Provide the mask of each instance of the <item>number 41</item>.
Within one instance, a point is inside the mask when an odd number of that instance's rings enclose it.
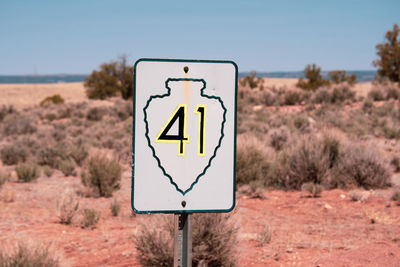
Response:
[[[167,121],[156,138],[156,142],[177,143],[179,144],[178,153],[179,156],[185,156],[185,144],[190,142],[189,138],[186,134],[187,108],[186,104],[181,104],[176,108],[174,112]],[[199,121],[198,132],[199,130],[198,139],[198,156],[205,156],[205,131],[206,105],[198,105],[196,108],[195,113],[199,115]],[[170,134],[168,133],[177,120],[178,122],[178,134]]]

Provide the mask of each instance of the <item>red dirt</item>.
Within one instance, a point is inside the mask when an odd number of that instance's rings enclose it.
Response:
[[[393,189],[369,191],[370,197],[364,202],[352,202],[346,191],[339,190],[323,191],[321,198],[308,198],[301,192],[264,191],[265,199],[252,199],[244,195],[238,195],[236,208],[233,215],[239,226],[239,266],[286,266],[290,265],[307,266],[400,266],[400,206],[389,200]],[[8,249],[20,242],[48,245],[59,257],[63,266],[138,266],[134,241],[134,237],[141,215],[132,216],[130,205],[130,169],[124,172],[121,189],[114,195],[122,205],[119,217],[112,217],[110,209],[112,199],[100,198],[80,198],[80,208],[94,208],[101,211],[101,219],[94,230],[82,229],[79,225],[79,218],[70,225],[60,225],[57,213],[57,203],[67,188],[76,191],[81,188],[80,179],[76,177],[64,177],[58,171],[50,178],[41,177],[36,182],[27,184],[7,182],[0,191],[0,250]],[[262,227],[267,224],[272,230],[272,238],[270,243],[260,246],[258,240]],[[14,195],[14,202],[5,201]]]

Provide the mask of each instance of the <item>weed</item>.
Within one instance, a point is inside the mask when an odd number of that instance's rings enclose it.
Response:
[[[318,184],[322,183],[327,179],[329,168],[329,154],[325,152],[319,141],[314,139],[311,135],[300,139],[299,143],[285,152],[285,168],[287,171],[286,189],[300,189],[304,183],[311,182]]]
[[[119,183],[121,178],[121,166],[115,159],[109,158],[106,156],[101,154],[99,155],[94,155],[89,158],[86,168],[82,175],[82,183],[86,186],[91,187],[97,193],[101,196],[108,197],[112,196],[113,191],[119,189],[120,185]]]
[[[87,120],[94,121],[98,121],[102,120],[102,119],[106,112],[104,108],[98,107],[94,107],[89,109],[86,115]]]
[[[113,200],[110,204],[110,209],[113,216],[118,216],[118,215],[120,211],[120,205],[118,201],[116,200],[118,199],[113,199]]]
[[[393,157],[390,163],[394,168],[395,172],[400,172],[400,158],[397,156],[393,156]]]
[[[44,166],[42,169],[44,174],[48,177],[51,177],[52,176],[54,171],[53,170],[52,168],[48,166]]]
[[[85,228],[94,229],[96,226],[100,218],[100,214],[97,210],[93,209],[85,209],[82,211],[83,215],[82,227]]]
[[[313,183],[314,182],[307,182],[309,183],[305,183],[301,186],[301,190],[310,193],[310,196],[314,198],[319,197],[320,197],[321,194],[323,190],[324,189],[322,185]]]
[[[25,147],[20,144],[15,143],[11,143],[3,147],[0,152],[1,159],[4,164],[8,165],[12,165],[17,164],[21,162],[25,162],[28,156],[28,151]]]
[[[358,190],[353,190],[349,192],[349,196],[352,201],[358,201],[363,202],[367,200],[369,196],[369,192]]]
[[[68,225],[72,223],[72,220],[76,214],[78,210],[79,206],[79,201],[76,197],[72,192],[69,192],[63,197],[60,203],[58,203],[58,215],[61,224],[66,224]]]
[[[57,105],[62,104],[64,103],[64,99],[58,94],[56,94],[52,96],[49,96],[45,98],[40,102],[40,106],[47,106],[53,104]]]
[[[287,129],[283,127],[280,128],[276,130],[272,130],[269,135],[270,139],[270,143],[273,148],[278,151],[282,149],[287,142],[289,137],[289,133]]]
[[[32,123],[32,118],[25,116],[13,114],[12,114],[8,116],[3,120],[3,131],[4,135],[8,136],[11,135],[30,134],[35,133],[37,129],[36,125]]]
[[[237,266],[237,233],[238,229],[229,215],[214,213],[207,213],[203,214],[192,214],[192,266]],[[166,222],[162,222],[158,221],[158,225],[150,228],[147,224],[141,226],[139,231],[135,236],[139,262],[143,266],[173,266],[173,229],[171,220]]]
[[[270,243],[272,238],[272,230],[268,223],[264,223],[262,227],[261,232],[257,234],[257,238],[258,246],[261,247],[265,246],[265,245]]]
[[[371,148],[366,149],[362,147],[348,147],[338,162],[337,166],[334,169],[334,180],[335,186],[342,187],[346,187],[353,186],[362,187],[366,189],[378,188],[382,188],[390,186],[391,174],[389,167],[380,159],[377,152]]]
[[[58,164],[58,169],[66,176],[76,176],[75,165],[73,161],[69,159],[67,159],[60,161]]]
[[[7,255],[0,251],[0,267],[12,267],[16,266],[21,267],[55,267],[59,266],[58,261],[54,256],[50,255],[48,248],[45,247],[29,248],[26,246],[20,244],[16,252],[11,255]]]
[[[25,163],[23,164],[17,165],[15,168],[16,174],[17,172],[18,181],[21,182],[30,182],[38,178],[39,176],[39,170],[37,165],[32,163]]]

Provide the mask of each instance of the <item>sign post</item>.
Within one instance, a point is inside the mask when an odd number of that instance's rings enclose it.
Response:
[[[191,229],[190,214],[198,212],[229,212],[235,207],[235,172],[236,124],[237,65],[231,61],[148,59],[139,59],[134,65],[134,112],[132,168],[132,208],[137,213],[174,213],[176,229],[175,234],[175,266],[191,266]]]

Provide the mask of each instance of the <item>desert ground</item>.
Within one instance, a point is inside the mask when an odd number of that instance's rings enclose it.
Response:
[[[131,170],[129,157],[131,152],[129,128],[132,122],[132,116],[120,120],[115,128],[127,129],[118,146],[110,141],[104,142],[102,135],[108,135],[113,123],[96,126],[97,121],[81,127],[95,127],[97,133],[88,133],[74,122],[75,115],[50,119],[50,115],[38,114],[61,114],[60,110],[52,107],[42,108],[38,107],[39,102],[49,95],[60,94],[68,105],[85,102],[88,107],[103,105],[116,108],[119,104],[118,100],[93,101],[86,98],[83,83],[62,83],[58,84],[0,84],[0,105],[13,105],[17,110],[32,109],[36,119],[38,145],[48,138],[45,132],[54,125],[54,145],[60,140],[68,140],[70,134],[77,137],[81,135],[99,139],[91,145],[96,147],[105,146],[110,150],[123,150],[124,154],[119,156],[122,168],[121,188],[115,192],[112,198],[96,197],[86,194],[80,178],[81,166],[76,166],[77,174],[67,176],[56,168],[48,178],[42,171],[38,179],[29,183],[19,183],[14,164],[8,165],[0,162],[0,169],[10,173],[8,181],[0,187],[0,251],[12,253],[20,243],[34,247],[40,245],[46,246],[58,259],[61,266],[140,266],[135,245],[135,238],[141,224],[146,223],[150,216],[154,217],[163,215],[135,215],[131,209]],[[400,266],[400,205],[391,198],[399,185],[400,172],[393,171],[391,177],[393,185],[382,189],[348,188],[325,189],[318,197],[311,197],[309,193],[299,190],[282,190],[265,187],[258,188],[256,192],[249,193],[248,185],[238,185],[235,208],[231,216],[238,229],[238,240],[235,255],[238,259],[238,266]],[[73,194],[79,201],[79,209],[94,208],[101,214],[98,224],[92,229],[81,227],[82,214],[78,212],[70,224],[60,224],[59,206],[67,194]],[[260,107],[254,102],[254,106],[244,111],[257,115],[260,111],[281,116],[307,109],[305,105]],[[382,145],[385,157],[400,152],[398,139],[387,139],[378,136],[371,139]],[[267,87],[293,87],[298,79],[268,79],[262,84]],[[371,82],[357,83],[353,89],[359,97],[366,97],[372,86]],[[120,202],[121,210],[117,216],[112,215],[110,207],[112,201]],[[1,136],[0,148],[13,142],[13,135]],[[243,124],[242,139],[252,131],[251,125]],[[344,105],[343,111],[357,108],[357,103]],[[255,135],[263,134],[259,127],[254,127]],[[68,133],[63,138],[57,129]],[[354,199],[355,189],[359,197]],[[24,138],[29,138],[29,134],[25,134]]]

